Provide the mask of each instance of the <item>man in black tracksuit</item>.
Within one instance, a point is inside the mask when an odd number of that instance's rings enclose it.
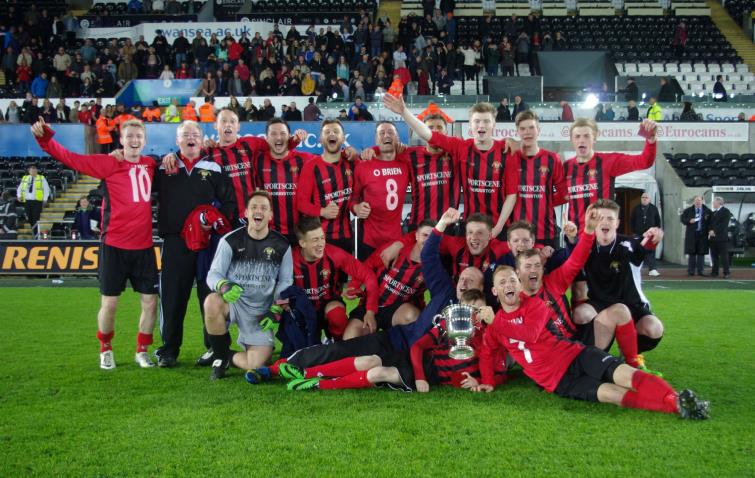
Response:
[[[218,203],[220,212],[227,218],[238,218],[232,185],[216,163],[202,155],[203,134],[198,124],[190,120],[181,124],[177,130],[177,142],[180,152],[176,154],[176,172],[168,172],[161,166],[155,178],[154,187],[158,194],[158,231],[163,240],[160,286],[161,305],[160,328],[163,344],[156,352],[159,367],[172,367],[176,364],[183,338],[183,324],[192,287],[196,281],[198,298],[201,312],[206,297],[210,292],[204,280],[197,280],[198,258],[203,251],[197,252],[188,249],[180,233],[189,214],[199,205]],[[205,345],[209,346],[205,331]]]

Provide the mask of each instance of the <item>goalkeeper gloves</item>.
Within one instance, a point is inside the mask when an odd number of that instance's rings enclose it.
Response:
[[[231,304],[237,301],[241,296],[244,290],[240,285],[230,281],[224,279],[219,281],[218,282],[215,288],[216,292],[220,294],[225,302]]]
[[[273,330],[277,327],[280,321],[280,314],[282,313],[283,309],[280,305],[273,304],[265,314],[261,317],[259,322],[260,326],[263,331]]]

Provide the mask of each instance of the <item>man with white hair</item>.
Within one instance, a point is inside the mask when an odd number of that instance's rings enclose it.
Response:
[[[197,206],[218,203],[220,212],[228,219],[236,218],[236,203],[231,183],[221,171],[221,167],[210,158],[202,155],[203,135],[200,125],[194,121],[183,121],[176,130],[176,143],[178,147],[176,172],[171,174],[162,165],[154,183],[154,189],[159,192],[158,223],[159,235],[163,238],[162,265],[160,284],[161,307],[160,328],[163,344],[156,353],[159,367],[172,367],[176,365],[183,337],[183,324],[192,288],[196,280],[200,311],[210,290],[205,281],[196,279],[198,252],[189,249],[180,234],[187,218]],[[207,338],[205,345],[209,346]]]

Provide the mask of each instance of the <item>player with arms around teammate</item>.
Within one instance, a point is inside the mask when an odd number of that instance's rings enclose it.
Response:
[[[521,140],[521,149],[510,156],[511,160],[508,166],[517,177],[516,187],[517,199],[511,218],[512,222],[523,220],[530,222],[535,227],[535,239],[538,244],[556,247],[555,218],[554,207],[558,198],[555,188],[563,182],[563,166],[558,154],[539,147],[538,142],[540,127],[537,115],[528,109],[516,116],[517,132]]]
[[[492,392],[495,387],[494,372],[496,353],[504,348],[523,369],[526,375],[548,392],[567,398],[614,404],[628,408],[636,408],[666,413],[677,414],[686,419],[706,419],[709,414],[709,402],[698,399],[692,391],[686,390],[678,393],[663,379],[636,369],[599,349],[561,338],[554,331],[551,311],[541,299],[522,294],[522,286],[514,270],[508,266],[501,266],[494,272],[494,292],[501,303],[501,309],[485,332],[480,357],[481,385],[473,388],[477,392]],[[486,307],[479,313],[489,321],[493,313],[491,308]]]
[[[230,364],[243,369],[252,369],[262,367],[272,355],[274,342],[272,331],[261,329],[259,321],[275,311],[274,304],[281,292],[293,284],[292,255],[288,240],[281,234],[268,228],[272,217],[272,202],[269,194],[263,191],[256,191],[250,196],[246,209],[247,226],[237,229],[226,235],[220,241],[207,278],[207,284],[214,292],[208,295],[204,304],[206,326],[213,352],[211,379],[223,378]],[[229,320],[239,327],[238,342],[246,351],[231,354],[230,339],[226,324]]]
[[[342,157],[341,149],[345,141],[345,135],[343,127],[339,120],[334,119],[322,121],[320,133],[320,141],[323,146],[322,156],[317,156],[305,163],[299,177],[296,199],[296,203],[299,213],[321,218],[328,243],[335,245],[346,251],[353,250],[351,225],[348,207],[353,189],[353,164]]]
[[[97,336],[100,342],[100,368],[110,370],[116,367],[111,344],[114,334],[115,313],[120,295],[129,279],[134,291],[141,293],[141,311],[135,361],[143,368],[154,367],[147,351],[153,340],[153,332],[156,315],[158,275],[152,237],[151,189],[156,165],[154,159],[140,155],[146,143],[145,128],[139,120],[123,122],[120,138],[124,153],[125,162],[107,155],[81,155],[68,151],[52,139],[54,133],[41,119],[30,128],[35,138],[42,149],[60,162],[84,174],[104,180],[104,196],[101,243],[99,254],[99,270],[101,305],[98,314],[98,329]]]
[[[614,193],[615,178],[623,174],[652,167],[655,160],[657,144],[656,138],[657,124],[650,120],[643,120],[639,128],[646,139],[644,149],[640,155],[632,155],[613,153],[595,152],[594,148],[598,135],[598,127],[594,120],[579,118],[570,126],[570,139],[577,155],[564,162],[564,183],[556,187],[560,196],[559,202],[566,202],[568,210],[568,220],[576,224],[581,229],[584,225],[584,212],[589,205],[600,199],[613,199]],[[574,304],[583,303],[586,297],[584,277],[579,274],[572,290],[572,299]]]
[[[354,186],[350,201],[350,209],[361,221],[364,233],[359,242],[357,255],[360,260],[365,260],[377,249],[387,243],[401,239],[401,225],[403,204],[409,180],[407,163],[396,160],[397,156],[396,148],[400,142],[396,126],[389,122],[380,122],[376,129],[375,140],[380,151],[375,159],[359,162],[356,166],[354,174]]]
[[[510,140],[500,141],[493,141],[493,131],[495,124],[496,108],[488,103],[478,103],[470,109],[469,125],[472,139],[465,140],[448,136],[438,131],[431,131],[429,127],[414,116],[405,105],[402,98],[388,94],[384,96],[385,106],[393,112],[402,116],[413,131],[430,145],[448,152],[459,169],[464,191],[464,219],[475,213],[481,213],[493,217],[493,236],[498,237],[510,215],[516,202],[516,175],[506,167]]]
[[[598,215],[598,225],[596,229],[596,243],[583,269],[587,278],[588,288],[588,301],[574,308],[574,321],[578,324],[589,324],[603,315],[614,315],[625,316],[628,311],[632,321],[617,320],[624,323],[621,328],[616,328],[617,338],[622,345],[621,334],[637,337],[637,353],[654,349],[662,338],[664,329],[662,323],[651,311],[649,302],[642,290],[640,270],[646,253],[653,250],[663,237],[663,231],[659,228],[650,228],[641,237],[625,236],[617,234],[619,222],[619,205],[612,200],[600,199],[592,206]],[[606,327],[601,319],[594,326],[596,345],[610,344],[613,331]],[[644,367],[643,355],[638,354],[631,358],[631,353],[626,358],[628,364],[640,369]],[[607,321],[617,323],[616,318]]]

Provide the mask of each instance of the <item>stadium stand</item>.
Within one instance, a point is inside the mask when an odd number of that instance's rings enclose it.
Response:
[[[691,154],[679,153],[675,154],[665,153],[665,157],[687,187],[704,187],[729,185],[740,186],[755,184],[755,154],[748,153],[744,154],[729,153],[725,154],[717,153],[706,154],[700,153]]]

